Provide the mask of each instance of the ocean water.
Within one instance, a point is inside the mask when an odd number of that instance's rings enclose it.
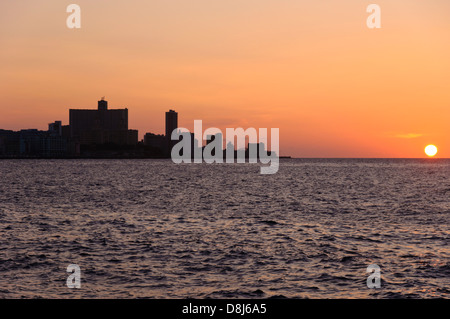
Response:
[[[450,290],[449,228],[450,206],[450,160],[440,159],[427,160],[289,159],[281,161],[280,171],[274,175],[261,175],[257,164],[190,164],[177,165],[167,160],[0,160],[0,298],[345,298],[448,298]],[[66,267],[75,263],[81,267],[81,289],[68,289]],[[381,268],[381,289],[368,289],[366,267],[375,263]]]

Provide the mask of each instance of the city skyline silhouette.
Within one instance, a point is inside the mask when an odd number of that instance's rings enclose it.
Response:
[[[179,130],[178,119],[178,113],[171,109],[165,113],[165,135],[148,132],[144,133],[143,139],[139,140],[138,130],[129,129],[128,116],[128,108],[118,109],[112,109],[108,107],[108,102],[103,96],[97,103],[97,109],[69,109],[69,124],[64,124],[60,119],[48,124],[48,130],[44,131],[35,129],[23,129],[16,131],[0,129],[0,158],[169,158],[173,157],[172,149],[179,141],[172,139],[172,133]],[[238,144],[234,145],[235,141],[228,141],[223,139],[221,134],[212,135],[204,140],[203,135],[197,138],[194,133],[189,133],[190,144],[192,159],[196,153],[195,148],[203,149],[219,136],[222,141],[222,147],[218,147],[223,154],[222,158],[227,157],[227,149],[233,147],[233,158],[237,159],[242,153],[246,159],[253,157],[259,158],[261,152],[266,151],[267,144],[260,142],[254,146],[247,135],[247,147],[240,149]],[[268,149],[266,153],[270,156],[272,152]],[[256,150],[254,156],[251,150]]]
[[[0,60],[4,61],[0,73],[2,100],[0,104],[0,128],[11,130],[26,128],[46,129],[49,117],[68,122],[67,108],[88,106],[105,94],[114,105],[131,108],[129,126],[143,133],[148,131],[164,135],[164,124],[158,115],[173,107],[183,115],[179,125],[190,129],[194,120],[201,119],[209,127],[275,127],[280,127],[280,148],[285,153],[297,157],[423,158],[423,148],[429,144],[438,145],[438,157],[450,158],[448,118],[450,118],[450,85],[446,75],[450,72],[448,33],[450,22],[446,14],[450,9],[448,0],[436,0],[433,5],[417,0],[403,2],[381,0],[382,29],[367,28],[367,4],[346,0],[288,2],[281,4],[273,0],[265,0],[256,4],[215,2],[199,0],[189,6],[180,0],[165,3],[131,0],[125,9],[119,2],[108,3],[106,13],[101,3],[85,1],[82,5],[82,29],[68,29],[65,22],[68,15],[55,1],[48,1],[43,11],[40,3],[3,2],[0,7],[6,16],[0,22],[2,45]]]

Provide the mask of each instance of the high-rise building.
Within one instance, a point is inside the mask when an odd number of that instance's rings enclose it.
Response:
[[[166,137],[168,137],[170,141],[170,137],[171,137],[173,131],[178,128],[178,113],[173,110],[168,111],[170,112],[166,112],[166,121],[165,125],[166,131]]]
[[[172,132],[178,128],[178,113],[173,110],[168,111],[170,112],[166,112],[166,119],[165,126],[166,132],[165,136],[166,140],[166,144],[167,146],[165,151],[166,155],[166,156],[170,156],[172,149],[176,142],[171,140]]]
[[[137,144],[137,131],[128,130],[128,108],[108,110],[108,102],[103,99],[98,102],[98,110],[85,109],[81,110],[77,109],[70,109],[69,114],[70,136],[72,140],[77,141],[82,145],[99,144],[111,143],[119,145],[133,145]]]

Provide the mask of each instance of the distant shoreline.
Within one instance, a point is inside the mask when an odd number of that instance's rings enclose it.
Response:
[[[163,157],[141,157],[137,156],[109,157],[105,156],[93,157],[83,157],[77,156],[79,157],[0,157],[0,161],[3,160],[128,160],[137,159],[160,160],[171,160],[171,158]],[[280,156],[279,159],[286,160],[292,159],[293,160],[425,160],[429,161],[440,160],[449,160],[450,158],[410,158],[362,158],[354,157],[356,158],[330,157],[302,157]]]

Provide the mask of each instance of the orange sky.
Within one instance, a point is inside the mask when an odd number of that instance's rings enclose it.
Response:
[[[48,123],[58,119],[68,124],[68,108],[96,108],[96,101],[105,95],[111,108],[129,107],[130,127],[139,130],[141,138],[145,132],[164,133],[164,112],[171,108],[179,112],[179,125],[192,129],[194,119],[202,119],[205,127],[274,127],[280,128],[280,153],[300,157],[425,157],[423,150],[428,143],[439,147],[438,157],[450,157],[450,2],[446,0],[385,0],[365,1],[343,0],[160,0],[156,1],[78,0],[0,1],[0,128],[7,129],[35,128],[46,129]],[[72,3],[80,4],[82,11],[82,29],[72,31],[66,27],[66,7]],[[368,30],[366,7],[371,3],[380,4],[382,11],[382,29]]]

